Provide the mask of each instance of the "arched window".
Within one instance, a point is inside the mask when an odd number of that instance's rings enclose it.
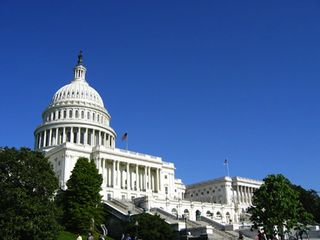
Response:
[[[95,121],[95,113],[93,113],[92,116],[92,120]]]
[[[67,116],[67,111],[65,109],[63,113],[63,118],[66,118]]]
[[[73,114],[71,113],[73,113],[71,109],[69,112],[69,118],[72,118],[73,116]]]
[[[90,112],[87,112],[87,118],[89,121],[90,117]]]
[[[171,210],[171,214],[175,216],[178,216],[178,212],[176,208],[174,208]]]
[[[75,112],[75,118],[79,118],[79,114],[77,109]]]
[[[81,118],[84,119],[84,111],[81,111]]]

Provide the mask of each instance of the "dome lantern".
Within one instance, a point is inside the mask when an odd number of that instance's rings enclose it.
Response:
[[[74,69],[74,80],[72,81],[86,81],[85,79],[86,69],[83,65],[83,57],[81,49],[78,56],[78,61],[76,67]]]

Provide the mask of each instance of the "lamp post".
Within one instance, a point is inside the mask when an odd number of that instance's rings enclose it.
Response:
[[[187,221],[188,214],[184,214],[185,227],[186,237],[188,240],[188,234]]]
[[[136,229],[135,238],[137,240],[138,238],[138,231],[139,223],[137,220],[135,223],[135,231]]]

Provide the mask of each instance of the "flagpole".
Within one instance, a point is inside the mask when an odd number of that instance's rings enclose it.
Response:
[[[229,162],[228,160],[226,165],[227,169],[227,176],[230,177],[229,170]]]
[[[126,150],[128,150],[128,138],[127,136],[126,143]]]
[[[229,168],[229,160],[226,158],[224,161],[224,165],[226,165],[227,176],[230,177]]]

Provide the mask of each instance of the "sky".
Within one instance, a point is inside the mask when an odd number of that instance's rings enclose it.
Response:
[[[34,142],[33,130],[41,123],[41,115],[58,89],[71,81],[79,50],[83,50],[83,60],[87,70],[86,81],[100,93],[111,116],[111,126],[117,133],[117,147],[125,149],[125,143],[121,141],[122,134],[128,132],[129,150],[162,157],[163,161],[174,162],[176,169],[176,176],[188,184],[220,177],[227,174],[223,159],[228,158],[230,175],[262,180],[269,174],[283,174],[293,183],[308,189],[320,190],[320,105],[320,1],[246,1],[185,0],[181,1],[132,1],[128,0],[118,1],[32,1],[0,0],[0,81],[1,85],[0,104],[0,146],[33,148]]]

